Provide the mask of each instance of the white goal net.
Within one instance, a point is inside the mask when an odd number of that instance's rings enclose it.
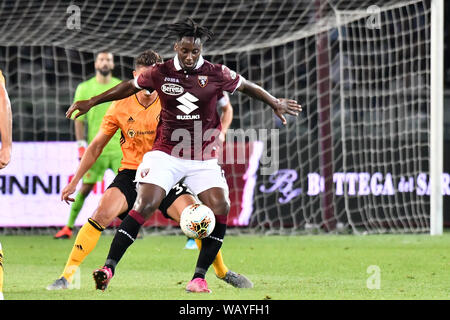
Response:
[[[430,166],[430,1],[270,0],[248,1],[234,0],[196,1],[167,0],[153,1],[118,0],[80,1],[4,1],[0,5],[0,67],[5,75],[14,113],[14,141],[27,151],[45,144],[72,151],[43,154],[49,161],[65,161],[60,170],[75,170],[77,164],[72,121],[65,119],[65,111],[71,103],[77,84],[94,75],[94,53],[103,48],[114,52],[116,67],[113,74],[122,79],[131,79],[133,57],[150,48],[156,50],[167,60],[173,56],[173,38],[167,37],[167,24],[189,16],[216,34],[204,47],[204,57],[215,63],[222,63],[266,89],[275,96],[296,99],[305,109],[298,118],[288,117],[288,126],[282,127],[268,106],[239,93],[230,96],[235,111],[231,129],[252,129],[255,135],[243,141],[228,140],[228,149],[245,148],[246,163],[224,166],[230,186],[231,210],[228,223],[237,230],[289,234],[338,231],[358,233],[429,232],[430,226],[429,170]],[[58,195],[71,172],[58,172],[58,165],[45,170],[45,163],[27,174],[20,172],[34,156],[24,151],[13,159],[21,164],[0,173],[0,198],[15,215],[25,215],[29,221],[49,221],[48,226],[63,224],[68,215],[68,207],[61,207]],[[1,212],[0,226],[12,226],[15,218]],[[80,226],[91,213],[85,208],[77,221]],[[73,152],[73,161],[66,160]],[[53,214],[50,207],[59,208]],[[165,226],[157,222],[152,226]],[[22,203],[31,199],[28,206]]]

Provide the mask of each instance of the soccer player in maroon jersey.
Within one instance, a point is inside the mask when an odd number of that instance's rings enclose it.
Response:
[[[216,225],[211,235],[203,240],[193,278],[186,287],[187,292],[211,292],[205,280],[205,274],[221,247],[226,231],[227,214],[229,210],[228,187],[217,160],[215,152],[215,138],[220,134],[220,119],[216,108],[218,92],[225,91],[232,93],[237,90],[269,105],[285,125],[284,113],[297,116],[302,107],[294,100],[276,98],[259,86],[247,80],[225,66],[207,61],[201,55],[203,42],[212,37],[212,32],[189,19],[169,26],[169,30],[178,36],[174,46],[175,57],[163,63],[155,65],[135,79],[126,81],[99,95],[88,100],[75,102],[68,110],[65,116],[70,117],[74,111],[78,110],[80,115],[99,103],[125,98],[143,89],[156,90],[161,100],[162,108],[153,150],[146,154],[136,173],[136,179],[139,183],[138,194],[134,207],[123,221],[114,237],[104,268],[94,271],[94,278],[98,287],[105,287],[111,278],[118,262],[136,237],[142,225],[154,212],[171,187],[184,177],[184,183],[198,196],[201,202],[211,208],[216,217]]]

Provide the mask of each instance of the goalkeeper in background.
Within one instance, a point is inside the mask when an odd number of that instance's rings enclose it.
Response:
[[[81,187],[70,210],[70,215],[66,226],[65,226],[53,236],[57,239],[71,238],[72,234],[72,230],[76,219],[83,206],[84,202],[96,183],[102,181],[106,170],[109,169],[113,170],[116,176],[121,163],[122,154],[120,146],[120,135],[118,131],[105,147],[102,153],[91,169],[87,172],[83,178]],[[112,71],[114,67],[113,54],[107,51],[101,51],[96,54],[95,61],[95,68],[96,72],[95,76],[90,79],[79,84],[76,90],[74,101],[85,100],[97,95],[113,87],[121,82],[121,80],[112,76]],[[97,108],[86,114],[75,119],[75,134],[78,145],[78,158],[80,161],[87,146],[96,135],[99,130],[103,117],[110,106],[112,102],[108,102],[102,104]],[[87,126],[87,140],[85,134]]]
[[[1,138],[0,159],[0,170],[6,167],[10,161],[11,157],[12,143],[12,115],[11,106],[8,94],[6,90],[5,84],[5,80],[0,69],[0,134]],[[0,300],[3,300],[3,253],[1,243],[0,244]]]

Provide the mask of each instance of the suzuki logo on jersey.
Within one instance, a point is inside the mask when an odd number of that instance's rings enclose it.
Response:
[[[180,120],[196,120],[200,119],[200,115],[190,115],[191,112],[199,108],[195,103],[199,100],[199,99],[187,91],[185,94],[178,98],[176,100],[180,102],[182,104],[176,107],[187,115],[177,115],[177,119]]]
[[[184,92],[184,88],[182,86],[175,84],[170,83],[166,83],[161,86],[161,90],[165,93],[173,96],[181,94]]]

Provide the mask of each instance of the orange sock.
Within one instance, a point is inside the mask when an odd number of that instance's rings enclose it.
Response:
[[[224,263],[221,251],[220,249],[215,259],[212,264],[215,272],[218,277],[220,278],[224,278],[228,270],[227,266]],[[201,249],[201,244],[202,244],[201,240],[195,239],[195,241],[199,250]]]
[[[96,222],[90,218],[87,223],[85,223],[78,233],[73,247],[63,272],[61,276],[63,276],[69,281],[67,282],[72,282],[73,276],[78,268],[84,260],[95,247],[101,235],[101,233],[104,228]]]

